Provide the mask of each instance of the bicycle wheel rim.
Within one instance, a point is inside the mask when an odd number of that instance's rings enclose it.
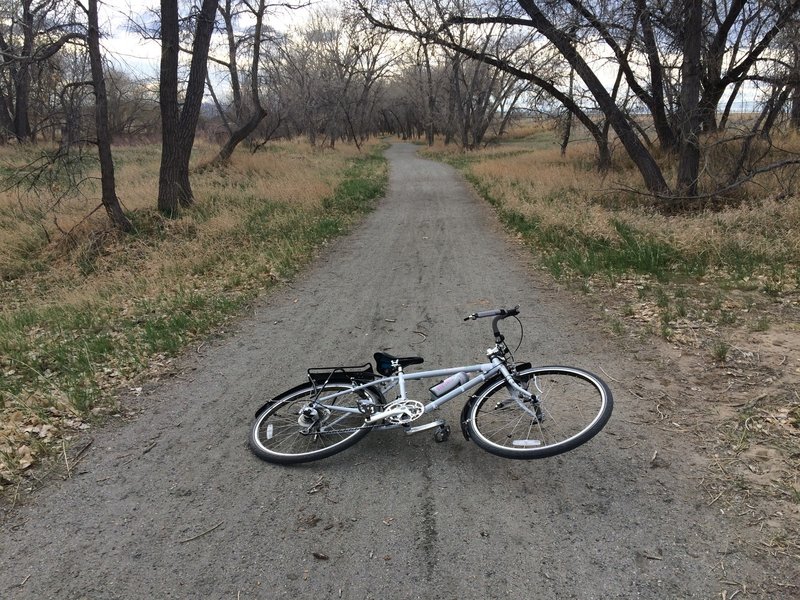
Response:
[[[509,395],[505,382],[500,381],[475,400],[469,413],[469,432],[473,440],[485,450],[509,458],[542,458],[566,452],[584,443],[596,435],[610,418],[613,402],[611,392],[602,380],[588,372],[570,367],[542,367],[525,370],[519,374],[520,379],[528,380],[529,389],[539,400],[538,408],[530,404],[521,405]]]
[[[332,410],[318,429],[309,429],[299,423],[301,409],[308,405],[317,395],[318,390],[309,385],[306,389],[300,390],[266,408],[258,414],[251,427],[250,442],[251,447],[258,456],[271,462],[286,463],[295,463],[315,460],[329,456],[345,449],[367,434],[371,427],[365,426],[363,416],[359,413],[342,413]],[[341,406],[355,406],[356,399],[361,397],[355,394],[347,394],[335,399],[334,404]],[[325,389],[325,394],[351,389],[352,386],[345,384],[331,384]]]

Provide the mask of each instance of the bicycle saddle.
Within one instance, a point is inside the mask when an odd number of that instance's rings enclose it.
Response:
[[[388,376],[392,375],[393,371],[392,362],[396,360],[401,367],[405,367],[411,365],[420,364],[424,362],[423,358],[418,356],[402,357],[396,357],[390,354],[383,352],[377,352],[373,355],[376,362],[376,369],[381,375]]]

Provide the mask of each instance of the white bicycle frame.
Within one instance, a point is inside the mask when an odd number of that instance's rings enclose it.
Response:
[[[463,384],[435,399],[424,404],[423,415],[431,412],[450,400],[490,379],[500,373],[511,388],[517,392],[514,398],[521,408],[536,418],[536,412],[524,403],[532,399],[533,395],[515,382],[510,372],[500,357],[501,349],[497,346],[486,351],[492,362],[459,367],[406,373],[399,364],[392,364],[398,371],[395,375],[373,380],[367,383],[342,391],[316,398],[311,404],[328,410],[342,413],[355,414],[362,413],[358,408],[341,406],[327,403],[340,396],[377,386],[383,393],[399,386],[399,397],[392,402],[407,401],[405,381],[410,381],[445,377],[459,373],[480,373]],[[408,423],[380,423],[385,419],[404,413],[402,408],[390,408],[385,411],[374,413],[366,419],[366,423],[388,429],[404,426]],[[320,431],[323,432],[335,424],[336,420],[321,427]]]

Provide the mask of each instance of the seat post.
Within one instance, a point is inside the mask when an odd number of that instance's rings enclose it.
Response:
[[[400,394],[399,399],[405,399],[406,395],[404,375],[403,368],[399,361],[393,361],[391,366],[396,367],[398,379],[399,387],[399,392]]]

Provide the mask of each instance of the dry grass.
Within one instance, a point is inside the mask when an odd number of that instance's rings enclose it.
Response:
[[[770,274],[778,264],[788,283],[797,283],[797,270],[800,253],[800,199],[797,194],[785,194],[791,173],[765,174],[740,192],[742,200],[717,210],[698,211],[688,215],[666,216],[653,208],[652,202],[642,202],[642,196],[631,191],[641,187],[639,176],[620,151],[616,152],[614,167],[607,175],[594,170],[595,154],[593,145],[587,142],[572,144],[566,156],[561,156],[553,132],[541,126],[528,125],[523,136],[513,135],[510,143],[497,145],[466,155],[442,146],[434,147],[430,152],[463,167],[474,183],[506,210],[535,221],[537,230],[545,232],[558,228],[571,231],[573,236],[615,245],[621,241],[620,224],[651,243],[660,244],[703,269],[721,269],[737,275],[751,268],[757,274]],[[800,138],[793,134],[779,140],[779,146],[789,150],[800,151]],[[724,171],[721,158],[706,168],[706,173]]]
[[[164,219],[155,209],[159,156],[157,146],[116,148],[118,194],[137,230],[125,236],[111,229],[103,210],[90,214],[100,201],[96,181],[88,180],[77,195],[57,196],[64,181],[53,177],[54,184],[37,190],[12,190],[0,194],[0,475],[0,486],[23,482],[19,475],[97,416],[114,411],[114,390],[132,386],[137,377],[163,370],[188,343],[222,323],[261,291],[288,276],[307,261],[323,241],[345,230],[383,190],[386,169],[375,144],[362,153],[343,144],[335,151],[310,148],[302,143],[282,142],[254,155],[239,151],[225,169],[200,168],[191,178],[197,205],[173,219]],[[36,149],[0,148],[0,168],[10,175],[35,158]],[[199,144],[192,158],[195,169],[212,159],[215,147]],[[85,174],[97,176],[91,164]]]
[[[283,142],[259,154],[237,153],[229,167],[224,170],[205,171],[193,177],[193,190],[198,200],[198,208],[174,220],[163,220],[153,212],[157,191],[158,147],[127,147],[116,150],[118,197],[141,231],[150,234],[155,227],[164,235],[157,245],[150,239],[122,240],[109,228],[102,210],[87,218],[100,201],[96,184],[88,186],[83,195],[67,197],[51,210],[53,199],[42,192],[19,193],[11,190],[0,195],[0,254],[4,259],[0,277],[15,286],[31,283],[15,276],[15,270],[27,272],[41,268],[39,261],[45,261],[48,268],[36,274],[36,280],[45,279],[60,290],[96,285],[106,277],[117,279],[114,273],[119,268],[145,269],[150,286],[159,287],[165,282],[152,280],[152,276],[164,270],[179,270],[182,260],[196,265],[231,248],[220,248],[221,237],[241,226],[243,219],[256,205],[265,201],[298,210],[313,209],[332,194],[343,178],[346,162],[357,155],[357,151],[346,146],[335,152],[311,149],[297,142]],[[201,166],[213,156],[215,148],[200,143],[193,154],[193,167]],[[76,280],[75,275],[81,268],[81,257],[96,251],[90,273]],[[3,148],[5,156],[0,155],[0,164],[22,163],[12,148]],[[276,219],[289,218],[280,214]]]
[[[563,225],[571,228],[578,227],[591,236],[610,237],[614,228],[609,225],[603,208],[590,200],[602,191],[603,182],[597,177],[588,176],[583,164],[592,160],[591,147],[583,143],[566,157],[561,157],[559,149],[552,146],[548,148],[538,149],[533,153],[521,153],[479,161],[470,168],[470,174],[488,188],[502,200],[504,206],[526,217],[535,217],[541,220],[542,226]]]

